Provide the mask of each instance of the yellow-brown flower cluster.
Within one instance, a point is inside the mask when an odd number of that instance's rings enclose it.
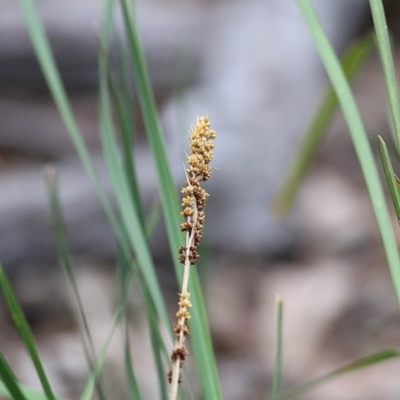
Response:
[[[178,303],[179,309],[176,315],[177,319],[178,317],[178,322],[174,329],[174,334],[179,334],[182,332],[184,336],[188,335],[190,333],[187,325],[187,321],[191,318],[189,310],[192,306],[190,299],[190,293],[187,292],[180,294],[180,299]]]
[[[182,367],[188,353],[188,352],[184,344],[184,337],[190,333],[187,323],[191,318],[189,310],[192,306],[190,299],[190,293],[185,292],[180,295],[179,305],[179,309],[176,315],[178,321],[174,328],[174,332],[176,336],[177,340],[175,347],[171,355],[171,362],[179,362],[179,368]]]
[[[213,158],[213,153],[214,145],[213,141],[216,137],[216,132],[210,129],[210,120],[206,117],[200,117],[190,136],[191,142],[190,146],[191,152],[188,159],[188,164],[191,166],[186,170],[189,176],[199,180],[206,181],[211,177],[212,172],[209,164]]]
[[[203,117],[198,119],[197,123],[190,135],[191,144],[190,147],[190,154],[187,161],[189,166],[185,171],[187,176],[186,185],[182,190],[183,196],[181,205],[183,209],[181,216],[185,218],[185,222],[180,225],[181,231],[186,232],[186,246],[179,248],[180,261],[184,266],[184,271],[182,283],[182,290],[179,300],[179,309],[176,314],[177,320],[174,330],[175,335],[174,348],[171,355],[172,369],[167,375],[171,385],[169,398],[175,400],[177,395],[177,386],[181,381],[180,370],[188,354],[188,352],[184,344],[186,336],[189,334],[188,322],[191,318],[189,310],[192,306],[188,290],[190,270],[192,265],[196,263],[199,257],[197,250],[203,234],[205,215],[204,211],[206,202],[209,195],[200,185],[200,181],[206,181],[211,177],[212,171],[209,164],[213,157],[213,153],[214,145],[212,141],[216,136],[215,132],[210,129],[210,123],[207,117]]]
[[[185,263],[185,259],[188,258],[191,264],[195,264],[199,257],[197,252],[197,248],[202,238],[205,218],[204,208],[209,195],[204,189],[200,187],[200,182],[208,180],[212,174],[212,170],[209,164],[213,158],[213,153],[214,145],[213,140],[216,136],[216,132],[210,129],[210,120],[206,117],[200,117],[190,136],[191,142],[190,147],[191,151],[187,161],[189,166],[186,170],[187,177],[186,186],[182,190],[183,195],[182,204],[183,210],[180,215],[187,219],[180,225],[181,230],[193,235],[193,239],[189,251],[185,246],[179,249],[181,263]]]

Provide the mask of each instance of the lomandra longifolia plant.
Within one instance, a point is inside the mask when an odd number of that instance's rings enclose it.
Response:
[[[209,164],[213,158],[214,140],[216,136],[216,132],[210,129],[210,120],[206,117],[200,117],[190,135],[190,152],[187,162],[189,166],[186,170],[186,185],[182,190],[183,195],[181,216],[186,220],[180,225],[181,231],[186,232],[186,245],[179,249],[180,261],[184,266],[184,272],[181,292],[179,298],[179,309],[176,314],[177,322],[174,329],[175,337],[174,347],[171,356],[172,368],[168,375],[170,383],[170,400],[176,399],[179,384],[181,380],[180,372],[188,352],[184,344],[186,336],[190,333],[188,326],[190,315],[189,310],[192,306],[188,289],[190,270],[191,266],[196,264],[199,257],[197,249],[202,238],[205,219],[205,205],[209,195],[199,184],[211,178],[212,172]]]

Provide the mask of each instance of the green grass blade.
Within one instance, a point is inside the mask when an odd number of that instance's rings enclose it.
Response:
[[[85,167],[92,179],[96,180],[96,174],[92,164],[88,155],[88,151],[76,122],[55,62],[43,25],[37,11],[35,4],[33,0],[18,0],[24,15],[27,26],[37,58],[54,100],[58,108],[64,123],[68,130]]]
[[[126,259],[125,254],[121,251],[119,251],[117,261],[117,272],[119,285],[120,301],[119,301],[122,311],[124,322],[123,320],[124,350],[124,361],[128,387],[129,398],[132,400],[140,400],[142,398],[138,382],[133,366],[131,351],[129,329],[129,317],[128,310],[129,310],[127,298],[132,283],[138,278],[139,269],[135,264],[132,268],[129,264],[134,262]]]
[[[129,277],[130,271],[128,259],[127,261],[122,253],[119,254],[118,267],[120,285],[121,301],[121,305],[124,312],[125,323],[124,338],[125,368],[127,376],[130,396],[131,400],[141,400],[141,395],[136,375],[134,371],[129,340],[129,325],[127,297],[132,281]],[[164,360],[168,359],[168,355],[165,349],[164,343],[159,332],[159,320],[155,309],[145,284],[140,278],[140,274],[136,274],[139,281],[138,286],[141,290],[145,303],[150,329],[152,348],[152,353],[156,363],[158,378],[158,382],[160,386],[160,399],[166,399],[166,373],[163,367],[161,353],[161,348],[164,353]],[[132,261],[134,270],[139,272],[139,269],[134,260]],[[157,340],[154,339],[156,336]]]
[[[337,95],[346,121],[349,128],[351,137],[358,157],[377,221],[384,247],[390,271],[398,302],[400,306],[400,260],[395,237],[391,223],[390,217],[380,180],[366,132],[348,83],[344,75],[336,55],[328,39],[325,34],[316,14],[309,0],[297,0],[298,5],[303,14],[313,36],[316,45],[328,75]]]
[[[388,360],[400,357],[400,353],[395,350],[386,350],[361,359],[351,363],[345,366],[312,381],[295,389],[287,391],[283,394],[283,399],[290,399],[305,394],[318,387],[329,382],[349,373],[367,368]]]
[[[120,92],[115,81],[105,48],[104,40],[108,39],[103,37],[101,47],[104,48],[102,58],[104,64],[105,72],[107,75],[109,91],[111,96],[113,107],[115,111],[116,117],[121,143],[121,147],[123,158],[124,169],[133,202],[140,211],[139,214],[142,224],[144,224],[142,201],[140,196],[138,183],[135,165],[133,161],[134,141],[134,126],[132,118],[133,101],[127,88],[123,88],[123,93]],[[128,85],[128,78],[124,77],[124,85]],[[125,69],[120,73],[124,76],[126,75]]]
[[[154,97],[148,73],[144,55],[140,42],[134,17],[128,0],[120,0],[121,5],[134,65],[135,81],[149,144],[152,151],[158,174],[158,179],[161,195],[161,203],[164,210],[164,214],[172,254],[176,253],[178,248],[183,244],[183,235],[179,230],[180,221],[178,216],[180,212],[178,196],[166,153],[166,147],[164,138],[162,134]]]
[[[113,181],[116,189],[117,196],[117,200],[124,221],[129,221],[125,228],[129,236],[145,281],[143,290],[146,294],[146,307],[149,318],[153,352],[156,363],[160,386],[161,398],[166,398],[166,373],[161,362],[160,348],[163,344],[161,337],[158,331],[158,320],[157,315],[159,315],[165,326],[170,327],[169,318],[165,306],[165,302],[162,297],[161,290],[159,286],[147,241],[146,232],[144,228],[139,205],[134,200],[129,192],[129,185],[126,178],[126,171],[120,161],[120,157],[118,145],[116,141],[112,125],[109,97],[105,79],[101,85],[101,96],[102,134],[103,146],[111,175]],[[137,395],[139,390],[132,366],[129,348],[126,342],[125,352],[129,386]],[[103,59],[103,65],[105,68],[105,60]]]
[[[116,44],[116,48],[118,59],[118,67],[117,72],[120,83],[117,85],[110,63],[107,63],[107,69],[109,80],[109,87],[114,107],[118,120],[118,126],[124,160],[125,169],[127,177],[134,200],[139,205],[141,201],[138,187],[136,169],[133,160],[133,152],[136,142],[135,111],[135,100],[133,86],[132,71],[128,52],[124,43],[117,36]],[[103,35],[103,40],[106,40],[105,35]]]
[[[145,228],[145,232],[147,237],[150,238],[152,237],[160,221],[161,217],[161,206],[158,198],[153,203],[150,210],[149,214],[146,219]]]
[[[386,21],[383,5],[381,0],[370,0],[370,4],[377,40],[379,51],[384,73],[389,104],[396,140],[398,153],[400,153],[400,103],[393,59]]]
[[[273,379],[273,391],[272,400],[280,400],[282,397],[282,370],[283,348],[283,302],[281,298],[277,297],[276,302],[276,329],[275,352],[275,357]]]
[[[166,154],[166,148],[160,125],[143,52],[139,39],[136,23],[127,0],[120,0],[121,6],[126,27],[129,44],[131,49],[138,95],[149,143],[156,165],[160,190],[160,195],[172,254],[176,254],[177,250],[183,243],[183,236],[179,229],[180,223],[179,199]],[[196,269],[192,268],[190,290],[192,294],[192,302],[194,306],[192,310],[191,329],[192,346],[202,385],[204,398],[208,400],[215,400],[222,399],[222,395],[218,377],[214,353],[211,340],[206,313]],[[178,279],[181,283],[183,270],[175,257],[174,261],[175,268]]]
[[[67,234],[64,220],[58,193],[58,184],[56,170],[49,166],[45,171],[45,176],[49,197],[51,213],[52,218],[54,235],[59,259],[61,265],[69,288],[71,301],[73,302],[75,315],[81,335],[84,352],[90,371],[94,368],[96,357],[92,338],[85,314],[82,300],[78,288],[71,256],[67,241]],[[105,400],[104,392],[100,380],[96,385],[97,392],[100,400]]]
[[[101,373],[111,341],[114,335],[123,313],[123,311],[120,306],[114,314],[113,319],[111,323],[110,330],[108,334],[104,345],[100,353],[97,361],[95,366],[92,370],[80,400],[90,400],[92,399],[95,387]]]
[[[95,388],[103,367],[106,360],[108,350],[110,346],[112,338],[113,338],[118,325],[122,317],[122,308],[118,307],[114,314],[113,318],[110,325],[109,331],[102,349],[101,350],[93,369],[92,370],[88,379],[80,400],[91,400],[93,396]]]
[[[88,337],[90,345],[90,348],[85,347],[87,354],[94,353],[90,332],[85,315],[82,301],[79,292],[75,276],[71,255],[68,246],[66,228],[62,213],[60,202],[58,195],[58,185],[56,171],[53,167],[48,167],[45,171],[46,182],[49,195],[51,214],[52,218],[54,235],[57,249],[57,253],[68,283],[72,293],[71,297],[76,303],[78,311],[78,320],[83,327],[84,335]]]
[[[73,143],[88,174],[93,183],[100,200],[113,228],[128,255],[129,252],[124,234],[120,231],[118,221],[115,215],[95,170],[89,151],[84,141],[74,116],[64,87],[59,74],[48,40],[42,23],[37,11],[34,0],[18,0],[22,11],[25,17],[28,30],[37,58],[54,100]],[[110,8],[110,3],[106,5]]]
[[[278,194],[274,202],[273,208],[279,215],[284,216],[288,214],[292,208],[299,189],[311,165],[314,160],[319,147],[337,110],[339,103],[334,88],[330,85],[320,105],[301,145],[298,155],[289,171],[288,176]],[[343,56],[341,63],[344,73],[348,81],[352,82],[365,64],[375,48],[375,38],[373,34],[367,34],[363,39],[349,47]]]
[[[101,51],[99,59],[100,73],[100,126],[103,151],[114,187],[116,198],[123,223],[126,236],[135,252],[138,263],[155,306],[158,314],[165,327],[171,327],[169,318],[156,274],[154,265],[147,240],[143,221],[141,205],[130,190],[126,172],[122,164],[119,146],[116,140],[112,116],[109,88],[110,76],[108,60],[105,51]],[[101,41],[101,48],[106,49],[109,38],[109,32],[106,21],[103,25]]]
[[[165,346],[164,340],[162,338],[159,328],[158,320],[155,318],[156,314],[150,296],[145,292],[146,302],[146,306],[149,311],[148,313],[149,317],[149,325],[153,355],[155,361],[158,379],[160,394],[160,400],[167,400],[168,396],[167,379],[166,381],[167,371],[165,368],[165,362],[169,362],[169,355]]]
[[[100,60],[101,67],[100,72],[101,77],[100,100],[101,128],[101,133],[104,153],[116,194],[116,198],[127,235],[134,250],[148,288],[154,302],[158,314],[166,327],[170,327],[169,319],[164,300],[162,297],[153,262],[142,223],[141,212],[138,205],[133,203],[130,191],[125,177],[125,173],[121,163],[118,144],[116,141],[111,115],[106,75],[103,75],[105,69],[104,60]]]
[[[44,391],[48,400],[56,400],[52,389],[44,369],[38,353],[36,344],[31,330],[26,319],[22,309],[7,278],[2,266],[0,265],[0,285],[15,324],[23,342],[30,356]]]
[[[47,399],[46,395],[42,392],[37,391],[25,386],[21,383],[17,383],[18,387],[20,391],[24,395],[23,399],[30,400],[47,400]],[[5,384],[5,383],[0,380],[0,398],[2,399],[6,399],[19,400],[19,398],[12,395]],[[62,398],[58,396],[56,400],[66,400]]]
[[[128,386],[129,395],[131,400],[141,400],[142,398],[140,390],[133,367],[132,361],[131,350],[130,348],[128,332],[126,330],[125,337],[124,349],[125,357],[125,368],[127,376]]]
[[[382,138],[378,135],[378,142],[379,152],[390,193],[396,213],[397,219],[400,224],[400,200],[399,185],[395,175],[387,148],[386,144]]]
[[[189,285],[189,290],[193,305],[191,309],[191,314],[192,318],[189,323],[191,331],[191,343],[195,358],[196,365],[199,372],[205,399],[214,400],[222,399],[222,394],[219,382],[219,377],[215,359],[215,355],[208,325],[208,321],[201,288],[197,273],[196,267],[191,269],[191,275]]]
[[[0,377],[3,382],[5,391],[5,397],[14,399],[15,400],[27,400],[26,398],[20,389],[16,378],[8,363],[2,353],[0,351]]]

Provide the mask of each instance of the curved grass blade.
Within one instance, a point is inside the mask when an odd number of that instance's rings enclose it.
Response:
[[[140,211],[139,216],[142,217],[144,214],[139,189],[135,165],[133,161],[133,153],[135,144],[134,135],[135,126],[132,119],[133,99],[130,94],[128,89],[129,81],[127,74],[125,62],[120,73],[123,78],[123,91],[120,93],[109,62],[107,48],[106,44],[108,40],[108,34],[106,29],[103,29],[103,33],[100,45],[100,57],[102,58],[104,67],[108,82],[108,86],[113,107],[116,115],[116,119],[121,143],[121,148],[123,156],[123,160],[124,170],[132,198],[133,203]],[[120,59],[120,63],[124,63],[121,45],[118,48]],[[141,218],[142,225],[144,224],[144,219]]]
[[[158,319],[160,318],[164,326],[170,328],[169,319],[156,275],[147,240],[146,230],[144,226],[141,209],[141,205],[136,203],[130,194],[126,173],[120,160],[119,150],[112,124],[109,95],[106,76],[107,63],[105,57],[100,61],[101,79],[100,97],[101,99],[102,133],[103,149],[116,190],[118,202],[123,221],[129,221],[129,225],[125,224],[125,229],[128,234],[136,255],[139,267],[142,272],[145,282],[143,290],[150,327],[153,351],[158,373],[162,398],[166,398],[166,374],[161,359],[160,349],[165,348],[159,332]],[[129,347],[125,346],[126,362],[129,382],[131,389],[137,392],[138,388],[131,362]],[[168,354],[164,351],[166,360],[168,358]]]
[[[92,370],[80,400],[90,400],[92,399],[95,387],[98,380],[107,355],[108,349],[122,315],[123,310],[120,306],[114,314],[109,333],[108,334],[104,345],[101,351],[97,360],[96,364]]]
[[[70,297],[72,302],[76,320],[78,324],[81,336],[84,353],[90,370],[94,368],[96,357],[92,337],[85,314],[83,305],[76,280],[72,261],[67,241],[67,234],[64,220],[58,193],[58,182],[55,168],[49,166],[45,171],[46,184],[48,189],[53,227],[59,260],[66,278],[67,283],[70,291]],[[100,400],[105,400],[104,392],[100,380],[96,384],[96,389]]]
[[[351,363],[328,374],[314,380],[295,389],[289,390],[283,393],[282,400],[291,399],[309,392],[318,387],[331,381],[339,378],[342,376],[355,371],[367,368],[386,361],[392,359],[400,357],[400,353],[396,350],[386,350],[361,359]]]
[[[4,392],[3,390],[4,397],[10,398],[16,400],[28,400],[24,395],[20,389],[17,379],[14,374],[11,368],[3,355],[0,351],[0,376],[2,381]],[[0,396],[2,395],[0,392]]]
[[[180,219],[179,201],[171,171],[167,158],[165,142],[162,135],[154,98],[143,52],[139,39],[135,18],[127,0],[120,0],[134,67],[135,79],[139,99],[149,143],[156,165],[162,205],[170,244],[171,254],[175,254],[177,250],[183,245],[183,236],[179,229]],[[210,400],[218,400],[223,398],[218,377],[218,373],[207,320],[204,302],[201,291],[196,269],[193,268],[191,278],[190,289],[194,306],[191,311],[192,317],[191,322],[192,342],[193,350],[202,385],[204,398]],[[178,281],[182,281],[182,269],[177,257],[173,259]]]
[[[165,379],[166,373],[163,367],[162,358],[162,351],[164,354],[164,361],[168,359],[168,355],[166,351],[165,346],[159,331],[159,320],[155,309],[145,284],[139,273],[139,268],[134,260],[130,261],[133,265],[135,272],[129,266],[129,261],[125,259],[124,254],[120,251],[118,262],[118,271],[120,287],[120,302],[123,310],[124,318],[124,343],[125,365],[129,389],[129,395],[132,400],[139,400],[142,398],[135,372],[133,366],[131,350],[129,339],[129,322],[127,298],[129,290],[134,278],[139,280],[138,285],[144,299],[149,323],[152,348],[152,354],[155,360],[158,376],[158,382],[160,386],[160,400],[166,399],[166,384]],[[135,276],[129,276],[136,272]],[[157,339],[154,339],[156,335]]]
[[[397,219],[400,224],[400,203],[399,182],[394,172],[386,144],[382,138],[378,135],[378,144],[380,156],[382,163],[385,175],[388,185],[390,193],[396,213]]]
[[[132,361],[131,350],[128,337],[128,333],[126,330],[124,341],[125,366],[125,370],[127,375],[128,387],[129,396],[131,400],[141,400],[142,398],[140,390],[133,367]],[[127,324],[126,327],[127,330]]]
[[[42,23],[33,0],[18,0],[21,9],[24,14],[29,34],[39,63],[55,103],[83,165],[95,188],[107,216],[126,254],[129,254],[129,247],[124,234],[121,230],[117,219],[100,181],[98,177],[88,149],[80,131],[73,113],[63,84],[58,71],[47,37]]]
[[[377,40],[381,60],[386,83],[386,87],[389,103],[397,147],[397,151],[400,155],[400,103],[397,83],[393,58],[388,32],[386,20],[383,5],[381,0],[370,0],[370,4]]]
[[[128,309],[127,298],[131,284],[137,277],[139,270],[137,266],[134,272],[131,267],[130,269],[129,262],[134,262],[127,260],[123,252],[119,250],[117,260],[117,274],[118,278],[120,299],[119,303],[121,306],[123,318],[124,362],[125,366],[125,370],[127,378],[129,398],[132,400],[141,400],[142,398],[139,386],[133,366],[131,353],[131,349],[129,337]]]
[[[54,100],[59,110],[62,119],[72,139],[86,169],[91,178],[96,182],[96,173],[90,159],[89,153],[74,116],[69,102],[54,59],[47,36],[33,0],[18,0],[20,7],[23,12],[31,40],[39,63]]]
[[[350,131],[351,136],[367,187],[377,221],[392,279],[399,306],[400,304],[400,260],[396,241],[389,213],[376,165],[364,126],[356,105],[355,101],[336,55],[327,37],[309,0],[296,0],[299,7],[303,14],[313,36],[315,43],[328,75],[336,92],[346,121]]]
[[[330,85],[323,100],[320,105],[302,143],[296,159],[290,169],[287,177],[274,202],[273,208],[278,215],[284,216],[288,214],[292,208],[299,189],[316,155],[317,151],[328,128],[331,123],[339,104],[334,88]],[[346,51],[341,62],[344,74],[349,82],[353,81],[375,49],[375,38],[373,34],[369,33],[363,39],[349,47]]]
[[[277,296],[276,301],[276,328],[275,351],[275,357],[273,379],[273,391],[272,400],[281,400],[282,396],[282,371],[283,337],[283,302],[281,298]]]
[[[116,198],[127,235],[136,255],[139,265],[156,308],[159,316],[166,327],[170,327],[170,323],[164,300],[162,297],[160,288],[143,225],[139,205],[133,203],[130,191],[120,159],[119,148],[115,138],[114,128],[112,122],[106,76],[104,75],[105,71],[104,60],[100,60],[101,67],[100,72],[104,79],[101,79],[100,98],[101,128],[101,134],[104,152],[109,171],[115,188]]]
[[[17,299],[1,264],[0,265],[0,285],[4,294],[8,306],[17,329],[26,348],[30,356],[44,391],[48,400],[56,400],[56,399],[39,356],[33,334],[26,319],[22,309]]]
[[[17,382],[18,387],[20,391],[23,395],[22,400],[47,400],[46,396],[43,392],[39,392],[28,387],[22,384]],[[3,400],[4,399],[19,400],[21,399],[18,397],[14,397],[7,388],[7,387],[4,382],[3,383],[0,379],[0,398]],[[56,400],[66,400],[63,398],[58,396]]]
[[[163,339],[160,333],[159,325],[157,319],[155,318],[156,314],[155,311],[151,310],[152,305],[151,300],[146,290],[145,292],[146,302],[148,308],[150,308],[149,313],[149,325],[151,341],[158,379],[160,394],[160,400],[167,400],[168,394],[167,382],[165,378],[167,375],[167,371],[165,368],[165,361],[169,362],[169,355],[167,350]]]
[[[134,66],[135,80],[138,95],[148,139],[149,143],[157,169],[161,198],[161,202],[164,212],[164,216],[166,220],[166,225],[170,242],[171,253],[174,254],[183,243],[183,235],[178,228],[180,224],[179,217],[180,212],[178,196],[166,153],[166,146],[164,138],[162,134],[157,110],[144,55],[140,42],[136,24],[131,5],[128,0],[120,0],[121,5],[133,62]],[[178,268],[179,273],[182,268]]]
[[[147,309],[150,319],[155,313],[170,333],[171,325],[156,273],[149,247],[141,204],[137,197],[132,194],[132,190],[138,194],[135,171],[131,170],[134,180],[129,179],[129,175],[121,162],[120,148],[117,141],[113,123],[110,98],[110,90],[114,92],[114,99],[116,99],[116,88],[111,79],[111,74],[106,51],[110,33],[109,25],[110,15],[105,15],[104,19],[100,45],[99,63],[100,75],[100,124],[102,145],[104,154],[113,184],[117,202],[123,225],[123,230],[126,234],[128,240],[134,250],[138,265],[142,273],[145,283],[144,291],[149,293],[151,299],[152,307],[147,303]],[[120,108],[120,115],[119,120],[123,123],[122,109],[118,103],[116,109]],[[134,384],[134,377],[132,377],[132,384]],[[125,260],[130,259],[125,256]]]

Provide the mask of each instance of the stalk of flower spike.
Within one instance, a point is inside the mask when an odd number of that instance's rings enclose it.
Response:
[[[195,264],[199,258],[197,249],[202,238],[205,219],[205,205],[209,195],[199,184],[209,179],[213,173],[209,164],[213,157],[214,141],[216,132],[210,129],[210,120],[206,117],[201,117],[193,128],[190,137],[190,152],[187,162],[189,166],[186,170],[186,185],[182,190],[183,195],[181,216],[185,218],[185,222],[180,225],[181,231],[186,232],[186,245],[179,249],[180,261],[184,266],[184,272],[181,292],[178,303],[179,309],[176,314],[177,320],[174,330],[175,335],[174,348],[171,355],[172,368],[168,375],[171,385],[169,399],[176,400],[178,385],[181,380],[180,371],[188,353],[184,344],[186,336],[190,333],[187,322],[191,319],[189,310],[192,306],[188,290],[190,267]]]

